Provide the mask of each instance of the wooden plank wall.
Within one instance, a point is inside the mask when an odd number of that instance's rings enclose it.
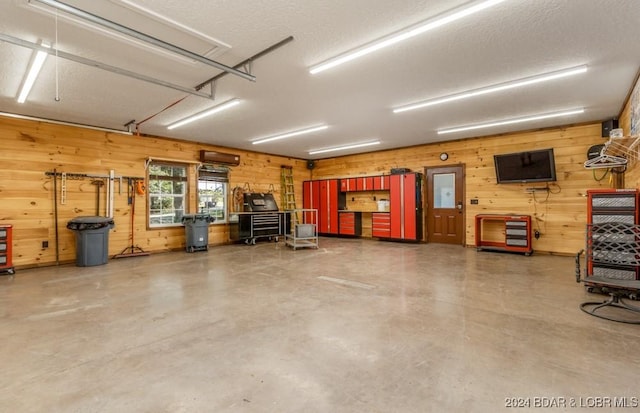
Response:
[[[54,264],[56,260],[53,180],[45,175],[46,171],[106,175],[113,169],[118,176],[146,176],[145,161],[148,157],[163,158],[185,161],[197,161],[201,149],[240,154],[241,165],[230,169],[230,188],[247,184],[256,192],[267,192],[272,184],[276,191],[276,199],[280,205],[280,165],[293,165],[296,197],[301,205],[302,195],[302,181],[311,177],[305,160],[288,158],[157,137],[133,136],[33,121],[0,117],[0,223],[14,225],[13,260],[15,266],[22,267]],[[91,184],[91,179],[77,180],[67,179],[67,203],[60,205],[60,181],[58,181],[58,242],[60,263],[75,261],[75,234],[66,228],[67,222],[77,216],[96,215],[96,185]],[[184,229],[180,227],[165,229],[148,229],[146,217],[146,196],[138,196],[136,200],[135,221],[135,243],[150,253],[182,248],[185,244]],[[117,254],[130,244],[130,225],[131,211],[127,201],[126,184],[120,194],[116,183],[114,216],[115,227],[109,234],[109,255]],[[214,245],[228,242],[228,225],[211,225],[209,232],[209,242]],[[193,190],[189,200],[190,212],[196,212],[196,196]],[[196,165],[192,163],[189,186],[194,189]],[[104,215],[106,192],[104,186],[101,195],[101,211],[98,215]],[[43,240],[50,245],[46,248],[42,247]]]
[[[465,207],[466,245],[475,245],[473,218],[477,213],[506,213],[529,214],[534,217],[534,228],[539,229],[543,236],[533,244],[535,250],[563,254],[573,254],[583,247],[586,216],[585,190],[590,188],[611,186],[608,179],[598,182],[591,171],[583,168],[587,150],[591,145],[602,143],[600,123],[471,139],[320,160],[311,174],[304,160],[288,158],[157,137],[131,136],[19,119],[0,118],[0,223],[14,225],[14,263],[17,267],[55,264],[55,227],[53,207],[53,182],[44,172],[54,170],[71,173],[107,174],[112,168],[118,176],[145,176],[144,162],[148,157],[196,161],[200,149],[236,153],[241,156],[241,165],[232,169],[230,187],[250,185],[254,191],[267,192],[272,184],[280,203],[280,164],[294,165],[297,200],[302,200],[302,180],[314,178],[348,177],[388,173],[392,167],[405,167],[422,172],[425,166],[439,166],[463,163],[466,167],[466,192]],[[553,146],[555,151],[558,180],[547,200],[546,193],[529,194],[524,189],[533,185],[510,184],[496,185],[492,154],[515,152],[527,149],[541,149]],[[62,263],[75,260],[75,240],[73,232],[66,229],[66,223],[75,216],[96,214],[96,186],[85,180],[67,180],[67,202],[60,206],[60,187],[58,193],[59,258]],[[148,229],[146,225],[146,197],[136,197],[135,242],[150,253],[182,248],[184,244],[184,228]],[[115,228],[110,232],[109,255],[116,254],[130,244],[130,208],[127,204],[126,186],[119,195],[116,185],[115,204]],[[350,209],[375,211],[374,193],[356,194]],[[227,225],[212,225],[208,238],[213,245],[228,242],[228,229]],[[441,152],[449,152],[449,160],[445,162],[438,160]],[[371,233],[365,214],[364,235]],[[190,204],[195,213],[195,195],[191,195]],[[479,205],[469,205],[472,198],[478,198]],[[103,191],[100,205],[105,206],[105,196]],[[49,248],[42,248],[42,241],[49,242]],[[191,185],[196,184],[192,173]]]
[[[584,247],[586,216],[586,189],[611,186],[608,177],[601,181],[595,180],[602,172],[586,170],[583,166],[589,146],[605,142],[601,136],[601,124],[592,124],[462,140],[387,151],[319,160],[312,172],[313,179],[370,175],[388,173],[392,167],[405,167],[418,172],[424,172],[424,167],[464,164],[466,168],[465,184],[466,188],[465,211],[466,245],[475,245],[474,216],[481,213],[518,214],[532,215],[533,227],[542,233],[540,239],[533,241],[534,250],[560,254],[574,254]],[[528,193],[525,188],[545,186],[542,184],[496,184],[493,155],[550,147],[554,148],[558,181],[551,185],[551,193],[542,192]],[[439,158],[440,152],[447,152],[450,158],[444,163]],[[478,205],[470,205],[470,199],[478,199]]]
[[[624,187],[633,188],[640,188],[640,162],[636,161],[630,165],[624,175],[625,183]],[[628,99],[622,112],[619,118],[619,127],[623,129],[624,136],[629,136],[631,128],[631,99]],[[634,87],[633,85],[631,91]]]

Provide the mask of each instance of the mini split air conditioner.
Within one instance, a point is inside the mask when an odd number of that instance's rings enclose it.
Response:
[[[200,150],[200,161],[204,163],[209,163],[230,165],[237,166],[240,164],[240,156],[238,155],[219,152]]]

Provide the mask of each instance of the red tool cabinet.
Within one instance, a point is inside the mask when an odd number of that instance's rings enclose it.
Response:
[[[422,175],[418,173],[408,173],[406,174],[398,174],[390,176],[390,218],[391,222],[390,233],[390,237],[394,239],[409,240],[422,240]]]
[[[639,250],[640,236],[640,211],[639,205],[640,193],[637,189],[595,189],[587,191],[588,200],[587,229],[587,277],[591,276],[609,278],[617,280],[640,280]]]
[[[308,209],[318,209],[318,233],[325,234],[338,234],[338,214],[339,208],[344,201],[340,199],[345,197],[339,191],[339,186],[338,179],[329,179],[327,180],[303,181],[303,208]]]
[[[12,225],[0,225],[0,273],[14,274],[14,268],[12,262]]]
[[[340,211],[339,214],[339,234],[342,235],[361,236],[362,232],[362,212]]]

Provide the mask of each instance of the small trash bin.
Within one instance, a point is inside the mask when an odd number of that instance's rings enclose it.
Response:
[[[187,252],[191,252],[203,250],[208,250],[208,229],[209,223],[214,222],[215,218],[206,214],[185,214],[182,218],[182,222],[185,227],[185,247]]]
[[[76,232],[76,266],[93,266],[106,264],[108,260],[108,241],[109,231],[114,225],[113,219],[108,217],[94,216],[81,216],[73,219],[67,223],[67,228]]]

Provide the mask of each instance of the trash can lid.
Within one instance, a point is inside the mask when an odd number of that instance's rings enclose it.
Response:
[[[104,228],[108,227],[113,229],[114,223],[114,219],[109,217],[93,216],[80,216],[74,218],[67,223],[67,228],[73,230],[92,230]]]
[[[79,216],[70,220],[69,223],[84,224],[113,224],[113,218],[108,217],[96,216]]]
[[[187,222],[205,221],[210,223],[215,221],[215,217],[211,216],[207,214],[186,214],[182,216],[182,222],[183,224]]]

